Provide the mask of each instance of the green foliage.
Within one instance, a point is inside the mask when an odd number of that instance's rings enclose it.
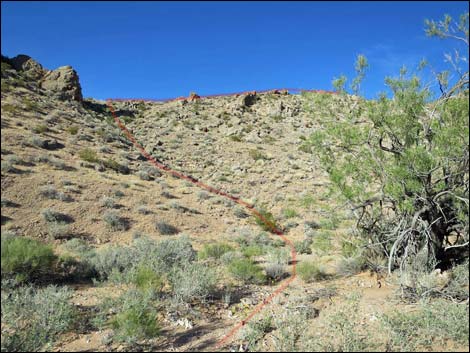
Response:
[[[103,219],[112,231],[124,231],[130,228],[127,220],[126,219],[119,216],[119,214],[113,211],[109,211],[104,214]]]
[[[264,209],[261,209],[257,210],[259,214],[255,213],[254,215],[256,223],[265,231],[275,232],[276,229],[278,229],[274,216],[271,213]]]
[[[160,328],[157,319],[158,311],[154,306],[149,295],[140,291],[129,290],[116,301],[112,307],[118,310],[117,314],[111,318],[110,323],[115,333],[114,339],[121,342],[125,342],[129,344],[134,344],[139,340],[151,338],[158,336],[160,332]]]
[[[297,267],[297,273],[303,281],[307,282],[308,283],[321,280],[326,278],[327,276],[324,269],[320,266],[318,265],[314,262],[301,262]]]
[[[1,242],[1,266],[2,278],[14,278],[19,282],[36,279],[50,272],[56,258],[51,247],[32,239],[18,236],[12,237],[2,237]]]
[[[390,340],[389,345],[392,351],[417,351],[427,350],[437,345],[442,346],[448,340],[468,346],[469,342],[469,322],[468,318],[469,314],[469,307],[466,305],[451,303],[442,300],[434,302],[422,302],[418,311],[406,313],[397,310],[389,314],[384,314],[381,318],[382,323],[390,333]]]
[[[68,132],[72,135],[77,135],[79,128],[78,130],[78,126],[71,126],[67,128],[67,132]]]
[[[177,267],[170,275],[170,282],[172,286],[173,293],[176,299],[183,302],[189,302],[193,300],[204,300],[214,291],[217,281],[217,277],[213,269],[203,264],[192,262],[194,263],[187,263],[181,267]]]
[[[48,129],[47,125],[43,124],[39,124],[41,125],[36,125],[33,129],[34,132],[37,133],[43,133],[48,131]]]
[[[388,256],[390,261],[390,269],[407,267],[421,249],[428,248],[428,265],[441,263],[445,266],[469,256],[462,245],[468,242],[468,220],[469,190],[468,186],[469,130],[468,67],[459,67],[459,54],[446,57],[456,70],[458,74],[451,84],[451,74],[444,72],[438,73],[436,78],[443,92],[443,96],[433,102],[429,86],[422,84],[420,77],[403,67],[397,77],[386,77],[385,82],[392,95],[391,99],[382,93],[376,100],[367,101],[357,96],[332,96],[324,95],[322,99],[312,96],[315,118],[322,127],[313,133],[304,143],[305,150],[311,149],[319,159],[331,182],[331,191],[342,198],[355,212],[362,238],[376,245],[375,251]],[[468,44],[468,12],[456,24],[449,15],[442,22],[427,21],[427,34],[444,38],[455,38]],[[350,87],[357,95],[368,64],[366,58],[360,54],[355,65],[357,76]],[[444,250],[456,233],[460,236],[458,242],[450,251]],[[340,91],[345,81],[344,77],[334,83]]]
[[[156,292],[160,292],[164,285],[164,280],[162,275],[157,273],[151,268],[148,266],[142,264],[137,266],[133,272],[131,281],[136,285],[136,287],[142,290],[151,290]]]
[[[93,150],[89,148],[82,149],[84,150],[79,151],[79,157],[83,160],[87,162],[93,163],[97,163],[99,162],[99,158],[97,157],[97,153]]]
[[[236,259],[228,265],[228,269],[231,274],[237,279],[242,281],[245,283],[261,284],[265,282],[266,278],[263,272],[261,267],[255,264],[252,260],[246,259]]]
[[[12,352],[50,350],[55,339],[62,333],[67,331],[76,320],[76,312],[72,304],[70,303],[71,293],[66,287],[60,288],[53,286],[38,289],[29,286],[21,287],[12,290],[6,289],[2,281],[1,302],[1,319],[2,323],[1,344],[1,348],[2,352]],[[2,262],[3,260],[3,243],[2,245]],[[2,273],[3,271],[3,261],[2,263]]]
[[[222,255],[230,251],[234,251],[233,247],[228,244],[224,243],[218,243],[214,244],[206,244],[203,248],[198,254],[199,259],[203,260],[209,258],[217,259],[217,260],[221,258]]]

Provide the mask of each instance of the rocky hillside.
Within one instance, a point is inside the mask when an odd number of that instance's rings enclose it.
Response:
[[[2,350],[108,351],[168,351],[257,350],[288,351],[293,349],[340,350],[373,347],[403,349],[403,343],[390,338],[390,321],[377,319],[384,313],[408,312],[410,308],[401,304],[392,305],[390,301],[396,286],[392,278],[382,278],[380,258],[376,261],[375,272],[366,273],[358,259],[351,229],[353,222],[326,190],[328,181],[314,155],[304,146],[304,139],[321,126],[315,121],[315,93],[297,95],[279,92],[161,102],[111,101],[116,114],[147,152],[166,165],[254,205],[283,229],[286,237],[296,245],[298,275],[290,286],[247,325],[229,337],[225,336],[292,274],[291,249],[278,237],[267,232],[246,209],[227,199],[210,193],[158,169],[148,162],[119,129],[105,101],[83,98],[77,73],[69,65],[50,71],[26,55],[2,59],[1,117],[2,263]],[[416,346],[434,350],[462,347],[462,340],[440,332],[445,339],[434,344],[422,339]],[[51,256],[25,254],[31,245],[32,252],[50,245]],[[347,106],[358,99],[335,96],[332,104]],[[19,297],[37,304],[26,311]],[[61,310],[49,312],[46,305],[57,305]],[[348,326],[334,332],[347,318]],[[46,325],[36,318],[43,316],[49,318]]]

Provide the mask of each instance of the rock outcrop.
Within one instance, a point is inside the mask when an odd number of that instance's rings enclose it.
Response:
[[[49,70],[45,69],[37,62],[27,55],[19,55],[9,60],[13,68],[24,73],[29,78],[38,82],[40,87],[45,90],[48,91],[61,100],[69,100],[82,101],[83,98],[78,75],[76,71],[70,66],[64,66],[54,70]]]
[[[52,91],[56,94],[59,99],[66,100],[71,99],[77,101],[82,101],[83,98],[77,72],[70,66],[64,66],[52,71],[48,71],[41,80],[41,87],[46,90]]]

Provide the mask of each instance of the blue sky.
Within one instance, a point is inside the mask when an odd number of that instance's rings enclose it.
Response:
[[[446,68],[443,55],[456,44],[426,37],[423,30],[425,18],[440,19],[445,12],[455,17],[468,10],[468,3],[447,1],[435,2],[293,2],[26,2],[3,1],[1,19],[2,54],[11,57],[21,53],[29,55],[50,70],[68,64],[78,70],[84,96],[103,99],[112,97],[161,98],[188,95],[191,90],[203,95],[240,91],[287,87],[311,89],[332,89],[331,80],[343,73],[352,78],[356,54],[364,54],[369,58],[370,67],[361,92],[368,97],[374,97],[378,91],[385,91],[384,76],[396,74],[403,63],[413,68],[424,56],[438,71]]]

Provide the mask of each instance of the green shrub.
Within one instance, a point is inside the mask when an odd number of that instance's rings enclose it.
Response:
[[[293,218],[298,216],[298,212],[297,214],[296,210],[287,208],[283,210],[283,214],[285,218],[290,219],[288,218]]]
[[[255,160],[267,160],[268,158],[264,153],[258,150],[250,150],[249,153],[250,157],[254,159]]]
[[[221,256],[230,251],[234,251],[233,247],[228,244],[224,243],[218,243],[214,244],[206,244],[203,248],[198,254],[199,259],[203,260],[209,258],[217,259],[217,260],[221,258]]]
[[[78,132],[78,127],[76,126],[69,126],[71,127],[67,128],[67,131],[72,135],[76,135]]]
[[[340,260],[336,267],[336,271],[338,275],[343,276],[352,276],[360,272],[365,269],[366,265],[366,261],[363,257],[359,256],[355,257],[345,257]]]
[[[50,272],[56,258],[51,247],[29,238],[16,237],[2,237],[1,242],[1,266],[2,278],[6,277],[9,278],[13,277],[19,281],[33,280],[49,272]]]
[[[109,321],[113,329],[115,334],[113,338],[118,341],[130,344],[134,344],[139,340],[152,338],[158,336],[160,332],[159,325],[157,321],[157,311],[153,305],[149,295],[133,290],[129,290],[115,302],[114,309],[118,311],[116,315]]]
[[[41,125],[36,125],[33,129],[34,132],[37,133],[43,133],[48,131],[48,129],[47,125],[43,124],[39,124]]]
[[[297,273],[303,281],[307,282],[308,283],[315,281],[321,280],[326,278],[327,276],[323,268],[315,263],[313,262],[301,262],[297,267]]]
[[[131,281],[135,284],[137,288],[144,290],[150,290],[154,291],[159,292],[161,291],[164,285],[164,280],[161,275],[157,273],[151,268],[145,265],[138,265],[136,269],[134,270]]]
[[[419,310],[407,313],[402,310],[397,310],[389,314],[385,314],[381,317],[381,321],[390,334],[390,339],[389,345],[392,351],[408,351],[428,349],[436,346],[440,346],[444,345],[446,341],[450,340],[463,345],[468,346],[469,342],[469,309],[468,305],[457,304],[442,300],[432,302],[422,301]]]
[[[156,228],[162,236],[163,235],[174,235],[179,233],[179,230],[175,227],[165,222],[157,222],[156,224]]]
[[[311,238],[307,238],[302,241],[295,241],[294,244],[295,250],[297,254],[310,254],[313,252],[312,251],[311,247],[313,242]]]
[[[251,245],[243,247],[242,247],[241,251],[245,257],[251,258],[254,257],[260,256],[265,254],[266,250],[264,246],[258,245],[254,244],[256,245]]]
[[[93,163],[97,163],[99,162],[99,158],[97,157],[97,153],[93,150],[89,148],[85,148],[79,152],[79,157],[83,160],[87,162]]]
[[[258,210],[258,211],[260,215],[254,214],[255,220],[258,225],[261,226],[264,231],[274,232],[273,231],[278,228],[277,227],[275,219],[273,215],[269,212],[263,209]]]
[[[113,246],[93,253],[88,260],[91,266],[97,274],[99,279],[104,280],[111,279],[120,281],[124,279],[121,276],[132,268],[136,263],[136,259],[132,251],[126,247]]]
[[[1,320],[2,324],[1,343],[1,348],[2,352],[12,352],[50,350],[55,339],[62,333],[67,331],[76,320],[76,312],[72,304],[69,302],[72,294],[67,288],[59,288],[54,286],[38,289],[28,286],[22,287],[12,290],[6,290],[2,282],[1,301]],[[2,273],[3,271],[3,243],[2,245]]]
[[[115,171],[122,174],[128,174],[131,172],[130,171],[129,167],[123,164],[119,163],[113,159],[111,158],[105,159],[107,160],[102,161],[103,165],[107,168]]]
[[[127,220],[119,216],[116,212],[111,211],[107,211],[103,217],[103,219],[110,228],[115,231],[124,231],[130,228]]]
[[[237,279],[242,281],[246,283],[261,284],[265,282],[266,278],[261,267],[257,265],[252,261],[248,259],[237,259],[229,264],[228,269],[231,274]]]
[[[202,264],[196,263],[188,263],[183,266],[175,269],[170,276],[170,280],[175,298],[183,302],[189,302],[195,299],[200,300],[205,300],[213,291],[217,282],[217,278],[213,269]]]

